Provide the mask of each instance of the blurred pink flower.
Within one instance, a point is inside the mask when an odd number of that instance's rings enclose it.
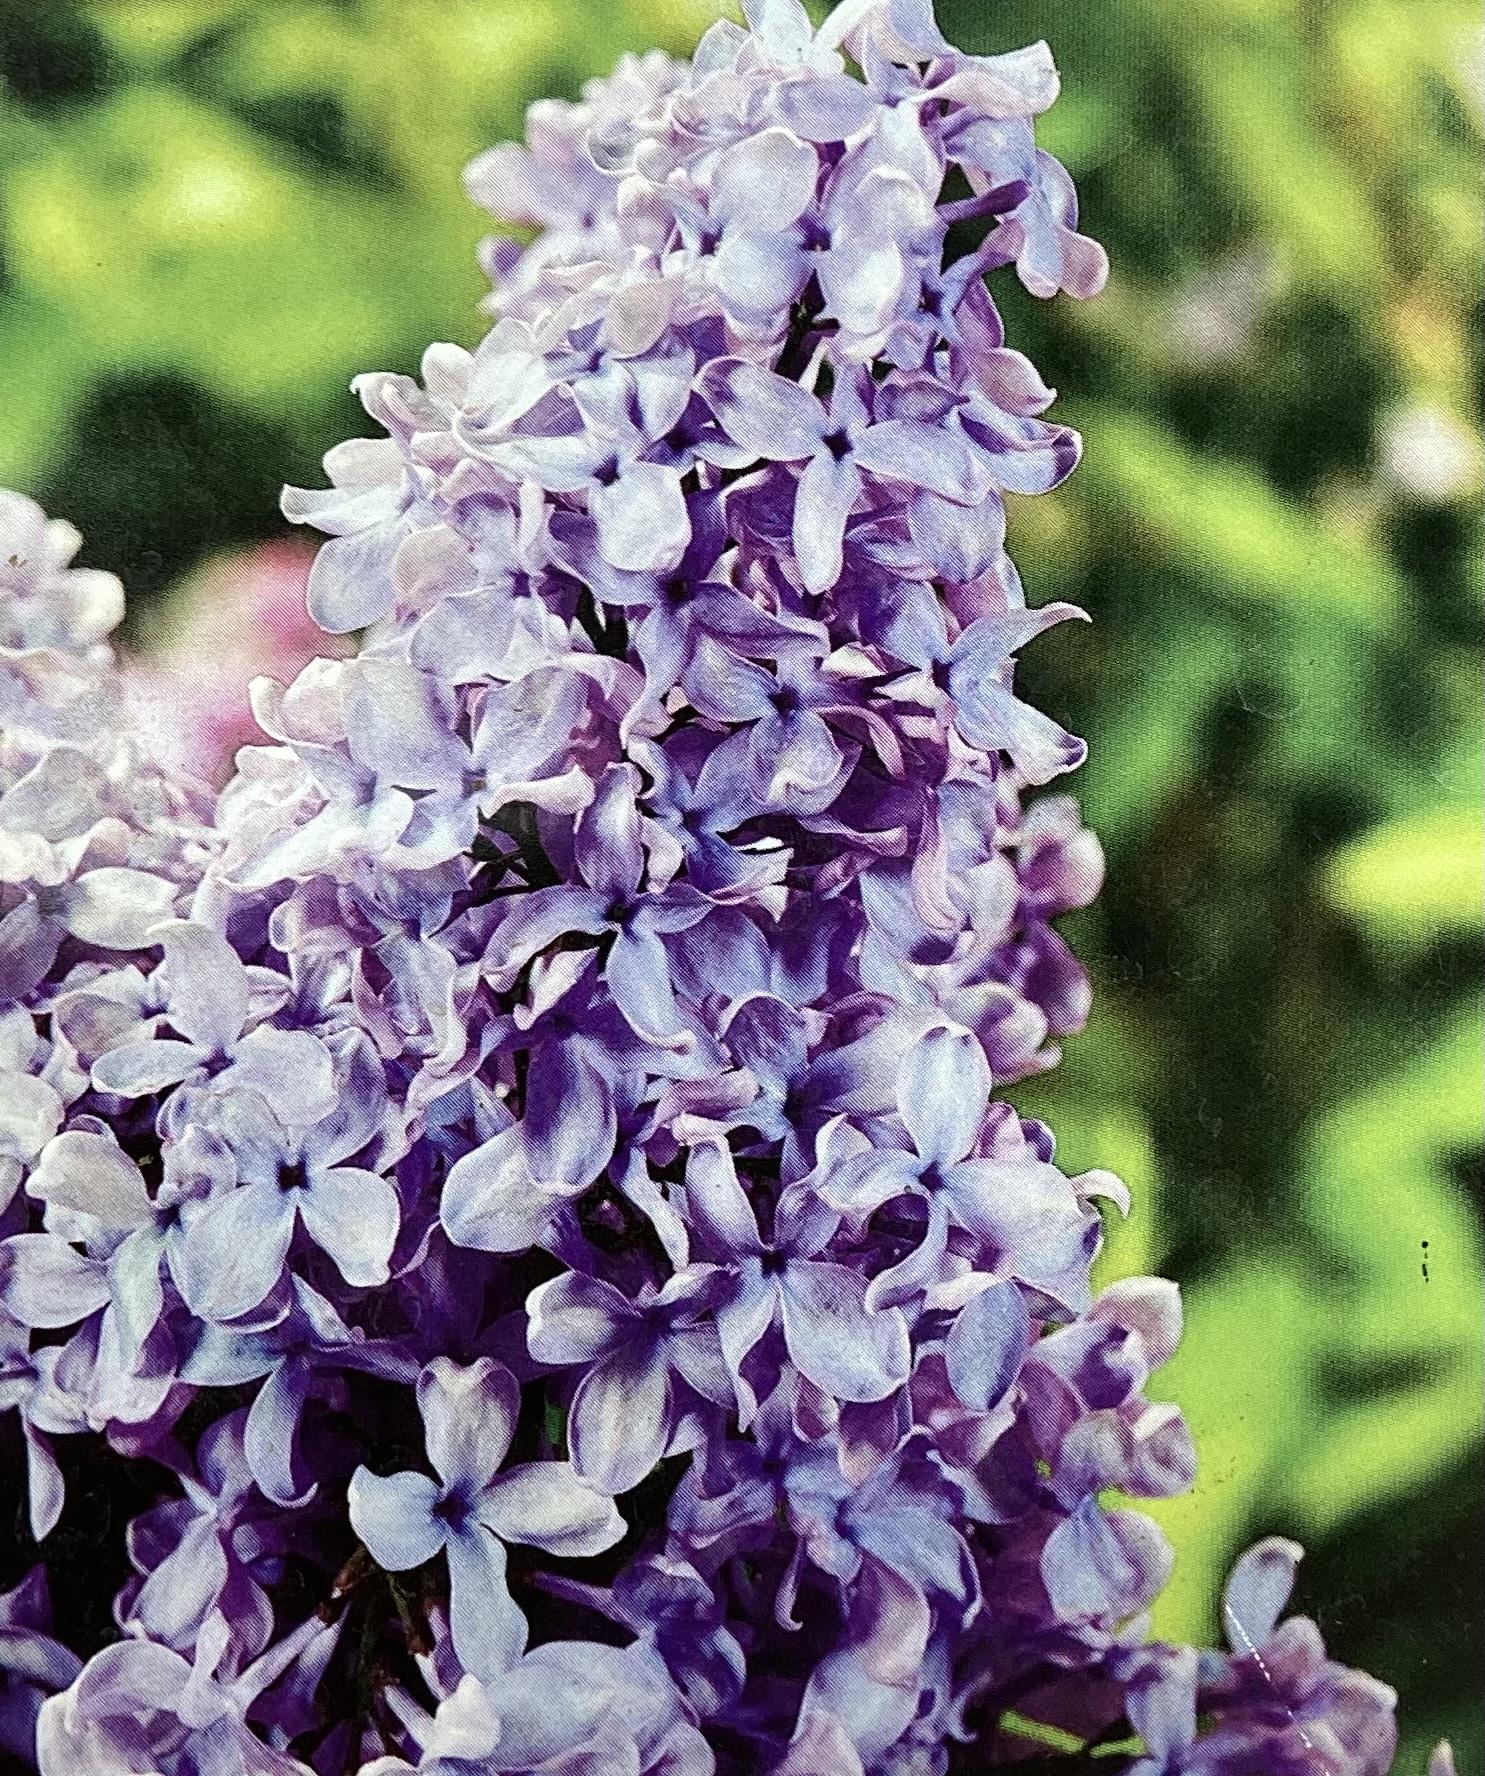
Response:
[[[231,555],[216,556],[175,591],[152,615],[150,632],[139,649],[126,657],[124,675],[136,733],[149,755],[217,787],[227,779],[238,747],[267,741],[250,712],[249,685],[263,673],[288,683],[312,657],[353,652],[350,638],[325,635],[307,616],[304,591],[314,550],[284,539]]]

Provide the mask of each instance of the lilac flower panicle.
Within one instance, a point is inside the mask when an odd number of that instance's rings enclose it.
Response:
[[[106,638],[123,608],[117,580],[69,566],[79,539],[17,494],[0,500],[0,1407],[14,1412],[34,1566],[0,1602],[0,1748],[43,1776],[708,1776],[940,1776],[1025,1761],[1025,1721],[1106,1746],[1124,1776],[1381,1776],[1393,1755],[1392,1693],[1329,1661],[1312,1622],[1282,1618],[1299,1550],[1271,1539],[1239,1561],[1224,1601],[1227,1650],[1199,1654],[1146,1638],[1172,1553],[1135,1502],[1188,1488],[1195,1458],[1180,1412],[1145,1393],[1180,1338],[1179,1294],[1158,1278],[1094,1286],[1104,1207],[1129,1205],[1110,1173],[1070,1174],[1005,1088],[1052,1065],[1088,1016],[1088,979],[1053,924],[1099,892],[1103,857],[1058,780],[1082,762],[1083,743],[1016,693],[1019,651],[1082,611],[1028,601],[1006,550],[1006,495],[1050,492],[1080,456],[1036,369],[1008,343],[986,276],[1086,298],[1106,275],[1065,172],[1034,140],[1059,84],[1047,46],[970,57],[941,37],[927,0],[845,0],[817,30],[797,0],[751,0],[745,25],[715,23],[689,62],[635,56],[468,169],[469,192],[495,218],[486,337],[353,385],[379,433],[326,454],[327,488],[286,490],[285,516],[322,533],[306,603],[333,643],[289,684],[253,685],[259,735],[216,796],[144,756]],[[50,1610],[45,1569],[86,1508],[67,1492],[74,1447],[139,1505],[108,1562],[113,1613]]]

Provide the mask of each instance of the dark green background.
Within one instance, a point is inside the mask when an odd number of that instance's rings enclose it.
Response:
[[[1480,1772],[1481,1554],[1478,491],[1480,31],[1474,7],[1445,0],[940,0],[940,22],[967,49],[1051,39],[1068,87],[1042,134],[1078,177],[1087,225],[1111,248],[1115,275],[1100,301],[1040,306],[999,280],[1011,333],[1063,391],[1060,415],[1085,430],[1088,460],[1065,491],[1012,512],[1012,538],[1032,599],[1083,602],[1098,625],[1045,639],[1024,670],[1037,696],[1093,744],[1080,793],[1109,850],[1110,888],[1072,932],[1100,991],[1094,1022],[1057,1075],[1017,1094],[1058,1126],[1070,1166],[1113,1165],[1135,1187],[1135,1214],[1112,1238],[1104,1274],[1161,1269],[1186,1288],[1188,1341],[1159,1387],[1186,1406],[1204,1459],[1195,1495],[1158,1511],[1180,1554],[1158,1630],[1209,1637],[1222,1570],[1247,1537],[1283,1529],[1310,1545],[1301,1594],[1339,1654],[1400,1687],[1406,1772],[1446,1730],[1466,1771]],[[680,0],[585,6],[574,0],[0,0],[0,475],[86,531],[87,560],[121,570],[138,610],[212,552],[279,533],[278,484],[316,481],[323,448],[367,425],[344,388],[361,368],[414,369],[425,341],[478,337],[477,215],[461,195],[459,168],[541,94],[568,96],[626,47],[688,47],[709,15]]]

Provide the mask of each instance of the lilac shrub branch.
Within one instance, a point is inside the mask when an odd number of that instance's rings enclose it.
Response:
[[[954,51],[921,0],[846,0],[817,32],[795,0],[755,0],[747,26],[713,25],[690,63],[634,56],[468,169],[469,191],[506,228],[484,246],[493,326],[475,350],[432,346],[418,378],[372,373],[353,386],[382,433],[329,451],[326,489],[285,491],[284,513],[324,533],[307,589],[315,622],[360,648],[253,690],[261,730],[215,801],[142,756],[123,725],[107,634],[122,610],[117,581],[67,565],[78,539],[17,495],[0,509],[0,1402],[17,1413],[38,1567],[0,1606],[0,1726],[43,1776],[454,1776],[541,1771],[573,1776],[935,1776],[1014,1764],[1156,1776],[1381,1776],[1393,1755],[1392,1692],[1329,1661],[1312,1622],[1282,1618],[1299,1550],[1271,1539],[1240,1560],[1225,1596],[1226,1652],[1147,1641],[1171,1550],[1134,1502],[1187,1489],[1195,1458],[1179,1411],[1144,1394],[1181,1334],[1178,1291],[1162,1279],[1090,1284],[1117,1178],[1061,1169],[1050,1129],[1017,1113],[1003,1088],[1052,1065],[1088,1015],[1089,983],[1054,922],[1098,893],[1102,853],[1058,782],[1085,747],[1014,689],[1019,651],[1081,610],[1029,603],[1005,547],[1005,494],[1053,490],[1080,454],[1034,366],[1008,343],[986,276],[1017,276],[1033,295],[1095,295],[1107,271],[1062,168],[1033,139],[1059,84],[1045,44],[994,57]],[[154,1487],[128,1528],[111,1632],[71,1646],[46,1597],[54,1533],[70,1514],[58,1448],[83,1432]],[[970,220],[982,238],[954,257],[948,230]]]

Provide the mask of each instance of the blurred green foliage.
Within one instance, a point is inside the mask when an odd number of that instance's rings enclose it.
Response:
[[[1060,413],[1087,433],[1088,461],[1055,499],[1017,502],[1011,527],[1031,597],[1085,602],[1098,627],[1044,642],[1023,668],[1038,696],[1093,744],[1080,791],[1110,853],[1110,889],[1072,931],[1101,993],[1092,1029],[1018,1098],[1058,1127],[1069,1164],[1121,1167],[1136,1192],[1133,1216],[1111,1232],[1104,1277],[1160,1269],[1186,1284],[1188,1338],[1163,1380],[1190,1415],[1204,1462],[1195,1494],[1159,1510],[1180,1556],[1158,1630],[1210,1637],[1222,1569],[1248,1536],[1291,1529],[1311,1544],[1302,1596],[1338,1652],[1403,1691],[1403,1770],[1421,1771],[1428,1742],[1449,1731],[1464,1771],[1480,1769],[1481,1578],[1480,934],[1481,896],[1478,492],[1480,31],[1467,0],[940,0],[940,21],[971,50],[1049,37],[1067,85],[1043,135],[1078,177],[1087,224],[1112,250],[1115,278],[1097,303],[1040,305],[1000,283],[1012,335],[1065,390]],[[687,47],[708,15],[696,0],[45,0],[0,0],[0,484],[24,487],[84,527],[90,552],[146,599],[212,549],[275,532],[278,483],[314,479],[319,452],[365,424],[344,386],[365,367],[412,369],[426,340],[478,336],[477,216],[459,188],[459,167],[542,94],[568,95],[627,47]]]

